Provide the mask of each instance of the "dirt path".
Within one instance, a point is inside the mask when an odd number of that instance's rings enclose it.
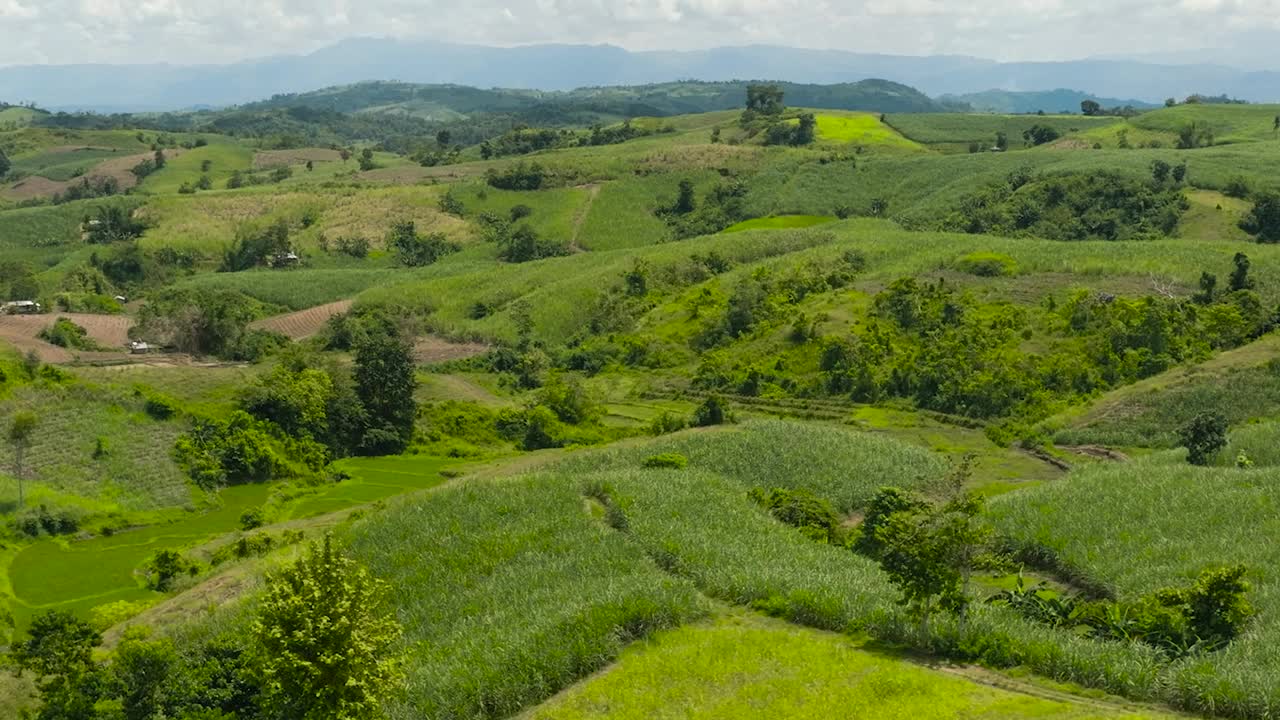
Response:
[[[579,187],[589,192],[585,201],[575,214],[572,233],[569,244],[569,250],[575,253],[585,251],[578,243],[579,237],[595,201],[600,193],[602,187],[598,184],[590,184]]]
[[[1122,712],[1140,713],[1155,710],[1164,714],[1175,715],[1177,711],[1167,708],[1149,706],[1127,702],[1123,699],[1110,696],[1103,699],[1058,690],[1032,682],[1020,680],[998,672],[977,666],[937,665],[924,663],[926,667],[945,673],[962,677],[972,682],[1001,690],[1027,695],[1046,700],[1089,707],[1109,713]]]

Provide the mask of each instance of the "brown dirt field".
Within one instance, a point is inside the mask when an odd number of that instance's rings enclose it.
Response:
[[[262,151],[255,154],[253,162],[253,170],[260,170],[304,164],[309,161],[318,162],[340,161],[341,157],[339,151],[322,148],[301,148],[297,149],[272,151]]]
[[[413,352],[415,361],[421,364],[429,364],[464,359],[477,356],[489,351],[490,347],[486,345],[477,343],[456,343],[434,336],[422,336],[416,340]]]
[[[128,330],[133,324],[133,319],[125,315],[101,315],[70,313],[51,313],[39,315],[0,315],[0,339],[8,342],[24,353],[34,350],[44,363],[67,363],[77,360],[94,361],[113,360],[128,356],[125,347],[128,343]],[[42,329],[52,326],[59,317],[65,317],[86,329],[90,338],[100,345],[111,350],[98,352],[72,351],[45,342],[38,337]]]
[[[118,183],[121,191],[130,189],[138,185],[138,178],[130,171],[143,160],[155,156],[149,152],[109,159],[98,164],[81,178],[58,182],[35,176],[26,178],[12,187],[2,192],[5,198],[19,201],[55,195],[80,182],[86,178],[91,180],[100,178],[113,177]],[[166,159],[175,158],[184,151],[176,149],[169,149],[164,151]]]
[[[271,317],[252,323],[251,328],[280,333],[296,341],[308,338],[316,334],[332,316],[347,312],[352,306],[353,300],[344,300],[296,312]]]

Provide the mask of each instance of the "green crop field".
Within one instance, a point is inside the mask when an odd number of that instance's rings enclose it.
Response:
[[[0,300],[37,300],[41,315],[0,315],[0,642],[9,610],[18,642],[40,612],[61,609],[104,626],[106,645],[92,656],[127,677],[126,625],[148,627],[179,650],[164,671],[167,689],[234,686],[261,691],[261,643],[250,629],[273,574],[322,532],[390,589],[376,615],[396,619],[404,633],[391,649],[405,676],[383,699],[389,718],[791,717],[1166,718],[1173,711],[1255,720],[1280,714],[1280,600],[1275,512],[1280,475],[1280,231],[1267,193],[1280,190],[1277,106],[1188,103],[1125,117],[945,112],[951,103],[884,80],[829,86],[786,85],[782,106],[746,83],[690,83],[548,92],[364,83],[222,109],[107,116],[0,110],[0,144],[14,171],[0,183]],[[991,527],[989,544],[938,549],[920,565],[887,555],[889,574],[858,539],[881,489],[894,486],[941,504],[965,489],[986,502],[974,521]],[[1158,646],[1120,613],[1148,594],[1236,562],[1245,564],[1253,613],[1224,645],[1194,642],[1188,610],[1167,613],[1187,647]],[[1017,589],[1022,564],[1026,580],[1112,604],[1057,625],[987,598]],[[165,716],[259,720],[251,699],[196,709],[166,695]],[[934,604],[927,621],[902,602],[901,575],[917,575],[925,592],[970,602]],[[167,162],[139,181],[111,162],[160,149]],[[0,680],[0,714],[29,708],[30,683]],[[106,163],[131,187],[119,187],[63,184]],[[100,709],[132,713],[115,681],[101,685]],[[245,674],[210,681],[213,658],[247,663]],[[1186,450],[1193,425],[1206,446],[1203,469]],[[924,535],[957,529],[948,523],[896,522]],[[820,527],[786,524],[802,511],[820,516]],[[798,505],[767,510],[755,490]],[[111,353],[86,343],[111,331]],[[794,132],[812,111],[815,137]]]
[[[576,686],[523,716],[535,720],[769,717],[831,717],[852,714],[860,718],[920,718],[924,720],[947,720],[973,717],[1090,719],[1167,717],[1161,713],[1137,711],[1072,698],[1031,688],[1028,694],[987,686],[861,648],[846,638],[746,616],[730,615],[711,622],[660,633],[623,653],[615,667]]]

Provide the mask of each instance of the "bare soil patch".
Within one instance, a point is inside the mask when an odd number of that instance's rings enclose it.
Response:
[[[133,318],[126,315],[100,315],[73,313],[52,313],[40,315],[0,315],[0,339],[10,343],[23,353],[35,351],[43,362],[56,364],[72,362],[78,359],[91,362],[117,359],[129,356],[125,349],[129,342],[128,331],[133,324]],[[40,332],[54,324],[58,318],[65,318],[85,328],[90,339],[107,350],[103,351],[73,351],[50,344],[39,338]]]
[[[308,338],[316,334],[333,316],[345,313],[350,310],[354,301],[347,299],[295,312],[264,319],[251,324],[250,328],[279,333],[296,341]]]
[[[342,160],[339,151],[325,148],[301,148],[287,150],[263,151],[256,153],[253,160],[253,170],[271,169],[304,164],[308,162],[329,162]]]
[[[460,343],[452,342],[436,336],[422,336],[415,341],[413,353],[415,361],[421,364],[430,364],[465,359],[483,354],[491,350],[488,345],[477,343]]]
[[[138,178],[130,171],[144,160],[155,156],[150,152],[109,159],[100,163],[81,177],[59,182],[36,176],[26,178],[2,192],[6,198],[19,201],[51,196],[64,192],[68,188],[87,179],[91,182],[106,178],[115,178],[121,191],[127,190],[137,186]],[[173,159],[184,151],[175,149],[164,150],[165,159]],[[80,146],[67,149],[68,152]]]

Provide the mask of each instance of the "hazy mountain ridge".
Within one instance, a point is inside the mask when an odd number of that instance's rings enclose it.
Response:
[[[275,57],[222,66],[124,65],[27,66],[0,68],[0,98],[55,108],[155,110],[242,103],[287,92],[299,92],[375,79],[482,87],[518,87],[554,91],[594,86],[639,85],[691,78],[707,81],[764,78],[801,83],[832,84],[878,77],[909,85],[931,95],[976,93],[989,90],[1036,91],[1057,88],[1082,88],[1101,97],[1134,98],[1153,103],[1194,93],[1226,94],[1253,101],[1280,100],[1280,72],[1243,70],[1219,65],[1160,65],[1127,60],[1005,63],[963,56],[898,56],[766,46],[725,47],[705,50],[632,52],[615,46],[539,45],[501,48],[417,40],[365,39],[348,40],[306,55]]]

